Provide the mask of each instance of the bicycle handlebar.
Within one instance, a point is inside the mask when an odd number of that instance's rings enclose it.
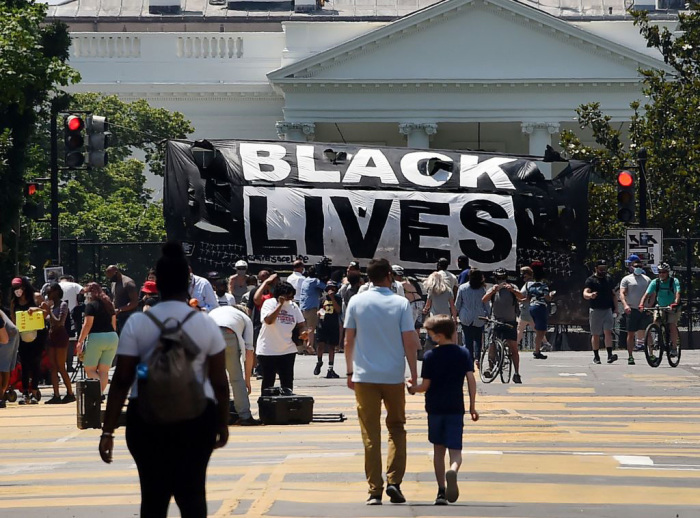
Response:
[[[674,308],[670,306],[655,306],[651,307],[647,307],[643,310],[649,312],[654,311],[673,311],[677,308]]]
[[[498,325],[504,326],[510,328],[515,328],[512,325],[492,318],[480,316],[478,319],[486,322]]]

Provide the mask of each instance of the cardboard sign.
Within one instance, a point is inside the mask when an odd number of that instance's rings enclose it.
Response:
[[[30,314],[29,311],[16,311],[16,324],[19,332],[42,330],[45,326],[45,322],[44,313],[41,311],[37,311]]]

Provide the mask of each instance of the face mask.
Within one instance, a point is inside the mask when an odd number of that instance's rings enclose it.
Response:
[[[17,298],[21,298],[23,294],[23,289],[16,289],[18,290],[14,290],[14,293]]]
[[[642,268],[636,267],[633,272],[636,275],[641,275],[645,272],[644,271]]]

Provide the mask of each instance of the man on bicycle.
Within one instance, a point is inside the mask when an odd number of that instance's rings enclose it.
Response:
[[[644,314],[639,308],[640,303],[650,283],[650,279],[644,273],[643,264],[638,255],[632,254],[628,260],[632,272],[621,280],[620,289],[620,300],[623,306],[626,317],[628,360],[628,365],[634,365],[633,351],[635,346],[635,333],[637,342],[643,350],[643,334],[649,322],[648,315]]]
[[[595,269],[595,273],[586,280],[583,296],[590,304],[589,318],[592,346],[595,364],[601,364],[599,355],[600,335],[604,333],[605,343],[609,364],[615,362],[619,357],[613,353],[612,340],[612,330],[614,326],[614,314],[617,307],[617,297],[614,290],[615,286],[611,277],[607,272],[607,263],[603,260],[597,260]]]
[[[640,302],[639,307],[640,311],[644,311],[644,305],[647,300],[654,298],[653,303],[661,307],[670,307],[671,309],[667,315],[667,324],[670,332],[671,340],[670,350],[671,356],[675,356],[675,347],[679,340],[679,336],[677,324],[680,313],[680,283],[678,279],[671,276],[670,267],[667,263],[661,263],[658,268],[658,278],[652,280]]]
[[[522,383],[519,371],[519,354],[517,342],[517,313],[520,301],[526,298],[516,286],[507,282],[507,273],[505,269],[499,268],[494,271],[495,284],[486,293],[482,299],[483,303],[492,302],[492,318],[509,325],[496,325],[494,329],[494,336],[504,340],[509,347],[514,368],[513,382],[518,384]]]

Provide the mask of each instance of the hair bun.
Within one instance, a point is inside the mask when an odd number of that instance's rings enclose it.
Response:
[[[175,241],[168,241],[163,245],[162,250],[162,256],[174,259],[180,259],[185,257],[184,249],[180,243]]]

